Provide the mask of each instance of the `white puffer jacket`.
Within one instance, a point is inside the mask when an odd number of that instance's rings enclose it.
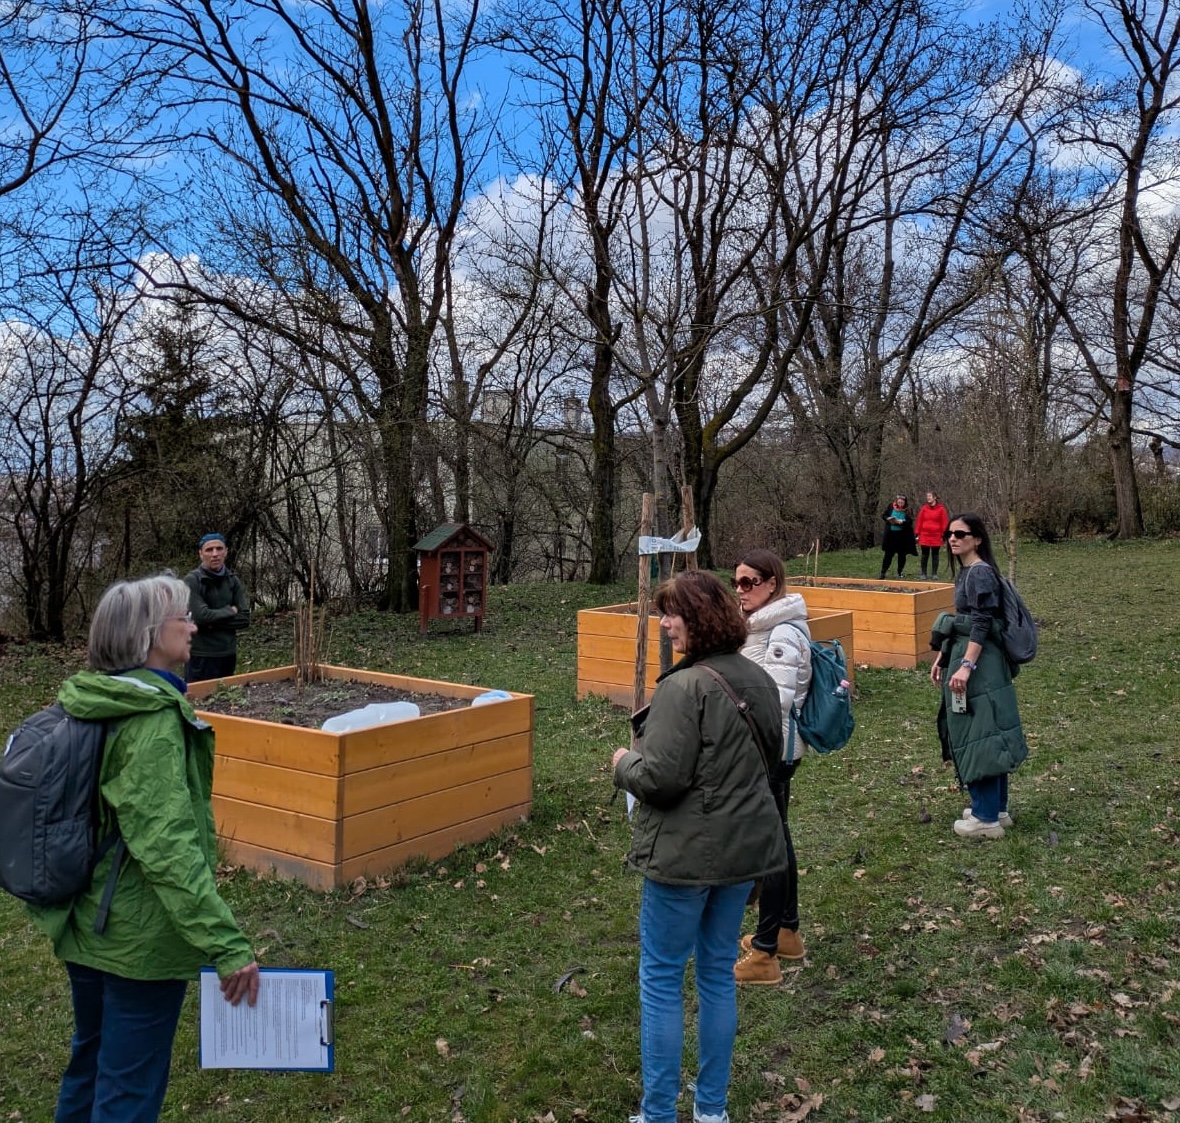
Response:
[[[806,605],[799,594],[789,594],[767,603],[747,617],[748,638],[741,650],[742,654],[764,668],[778,686],[783,715],[783,738],[784,752],[789,742],[789,715],[793,706],[802,706],[809,689],[812,675]],[[796,732],[793,760],[800,760],[808,748]]]

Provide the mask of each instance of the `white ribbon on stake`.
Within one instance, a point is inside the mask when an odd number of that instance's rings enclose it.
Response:
[[[647,555],[662,553],[692,553],[697,550],[702,536],[699,528],[693,527],[690,534],[686,539],[684,529],[679,530],[672,538],[664,538],[648,536],[640,536],[638,540],[638,554]]]

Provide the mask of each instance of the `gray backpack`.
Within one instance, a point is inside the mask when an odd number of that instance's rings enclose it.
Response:
[[[1021,665],[1031,662],[1037,653],[1038,637],[1037,625],[1015,586],[1005,577],[1000,575],[1004,613],[1003,644],[1008,659],[1012,664]]]
[[[8,738],[0,763],[0,888],[34,906],[46,907],[67,903],[90,886],[95,866],[112,847],[117,847],[95,925],[95,932],[103,932],[125,847],[117,828],[104,839],[98,839],[99,801],[98,784],[107,729],[107,723],[74,718],[57,702],[27,719]]]

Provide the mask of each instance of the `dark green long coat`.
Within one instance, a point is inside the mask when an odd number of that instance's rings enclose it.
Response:
[[[1029,754],[1022,728],[1011,669],[1002,645],[999,620],[995,620],[967,684],[967,714],[951,712],[948,682],[965,653],[972,624],[971,614],[942,613],[935,622],[931,641],[941,652],[940,660],[944,666],[942,701],[938,715],[938,730],[945,757],[953,760],[961,783],[965,785],[984,778],[1014,772]]]

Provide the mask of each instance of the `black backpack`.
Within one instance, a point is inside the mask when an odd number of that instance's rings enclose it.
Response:
[[[95,866],[112,847],[117,848],[95,924],[95,932],[103,932],[125,847],[117,828],[104,839],[98,840],[99,804],[98,784],[108,724],[74,718],[57,702],[27,719],[9,736],[0,761],[0,887],[31,905],[46,907],[67,903],[90,886]]]

